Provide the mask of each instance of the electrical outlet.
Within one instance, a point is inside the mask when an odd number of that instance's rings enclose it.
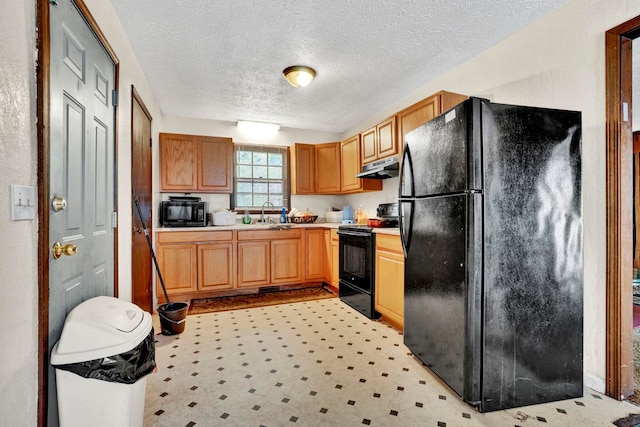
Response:
[[[15,221],[18,220],[24,220],[35,219],[36,215],[36,210],[37,204],[35,187],[14,185],[11,185],[11,219]]]

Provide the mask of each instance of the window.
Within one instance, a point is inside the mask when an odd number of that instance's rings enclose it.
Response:
[[[261,210],[266,201],[273,203],[274,209],[268,204],[265,209],[278,211],[283,207],[289,210],[289,183],[288,148],[284,147],[253,145],[234,145],[234,188],[232,200],[233,208],[240,210]]]

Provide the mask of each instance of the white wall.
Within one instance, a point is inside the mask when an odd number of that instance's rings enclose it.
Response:
[[[0,423],[4,425],[36,425],[37,407],[37,304],[38,300],[37,269],[37,220],[10,221],[10,184],[37,186],[37,137],[35,125],[36,103],[35,64],[35,2],[15,2],[7,0],[0,0],[0,39],[5,40],[0,45],[0,159],[2,166],[0,177],[0,235],[2,239],[0,250],[0,341]]]
[[[583,163],[582,183],[583,187],[584,289],[584,354],[585,384],[599,391],[603,391],[606,371],[605,324],[606,223],[605,196],[606,191],[605,160],[605,31],[640,14],[637,0],[573,0],[535,23],[455,69],[436,79],[411,95],[350,130],[346,134],[365,128],[408,105],[441,89],[490,99],[495,102],[538,106],[582,111],[583,135],[582,143]]]

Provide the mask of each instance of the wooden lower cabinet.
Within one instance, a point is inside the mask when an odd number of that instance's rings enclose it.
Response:
[[[233,231],[205,231],[201,232],[191,231],[157,232],[157,259],[167,292],[170,298],[189,299],[192,295],[205,291],[214,291],[234,288],[233,259]],[[157,280],[157,293],[159,302],[165,302],[160,280]]]
[[[334,229],[330,230],[325,230],[325,252],[326,256],[325,263],[325,281],[337,291],[339,288],[339,243],[337,230]]]
[[[403,331],[404,303],[404,256],[399,236],[376,234],[376,254],[375,259],[376,263],[375,282],[375,309],[382,314],[385,319]]]
[[[237,242],[238,287],[242,288],[268,285],[271,279],[270,264],[270,241],[247,241],[247,242]]]
[[[328,259],[337,266],[338,247],[336,230],[317,228],[306,229],[301,227],[287,230],[245,229],[218,231],[157,231],[157,258],[170,300],[180,301],[197,298],[253,292],[264,286],[294,286],[302,284],[319,283],[329,275],[326,281],[337,288],[337,269],[326,267]],[[160,303],[166,302],[158,279],[157,284],[157,296]]]
[[[304,276],[305,280],[310,281],[315,280],[319,281],[323,280],[324,274],[325,257],[324,242],[324,234],[325,230],[321,229],[306,229],[304,236],[304,251],[305,255]]]
[[[271,285],[292,284],[304,282],[304,271],[303,267],[304,257],[303,228],[295,228],[287,230],[269,230],[239,231],[237,237],[238,287],[251,287]]]
[[[334,288],[339,289],[339,267],[340,263],[339,258],[339,245],[337,239],[332,241],[331,249],[332,251],[332,260],[331,264],[332,268],[331,277],[331,284]]]
[[[199,279],[198,290],[225,290],[234,288],[234,246],[232,242],[225,242],[223,243],[203,244],[198,246],[198,275]]]
[[[278,284],[302,282],[304,271],[302,263],[303,243],[301,239],[290,239],[288,240],[276,240],[270,242],[271,254],[271,284]]]
[[[161,272],[167,293],[169,297],[185,293],[197,291],[197,248],[195,244],[191,243],[174,243],[158,245],[158,260]],[[159,279],[157,286],[158,293],[158,297],[163,296],[162,288]]]

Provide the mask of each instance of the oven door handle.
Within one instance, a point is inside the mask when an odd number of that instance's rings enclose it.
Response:
[[[337,234],[340,235],[345,236],[364,237],[371,237],[373,233],[371,232],[364,232],[350,231],[344,232],[338,231]]]

